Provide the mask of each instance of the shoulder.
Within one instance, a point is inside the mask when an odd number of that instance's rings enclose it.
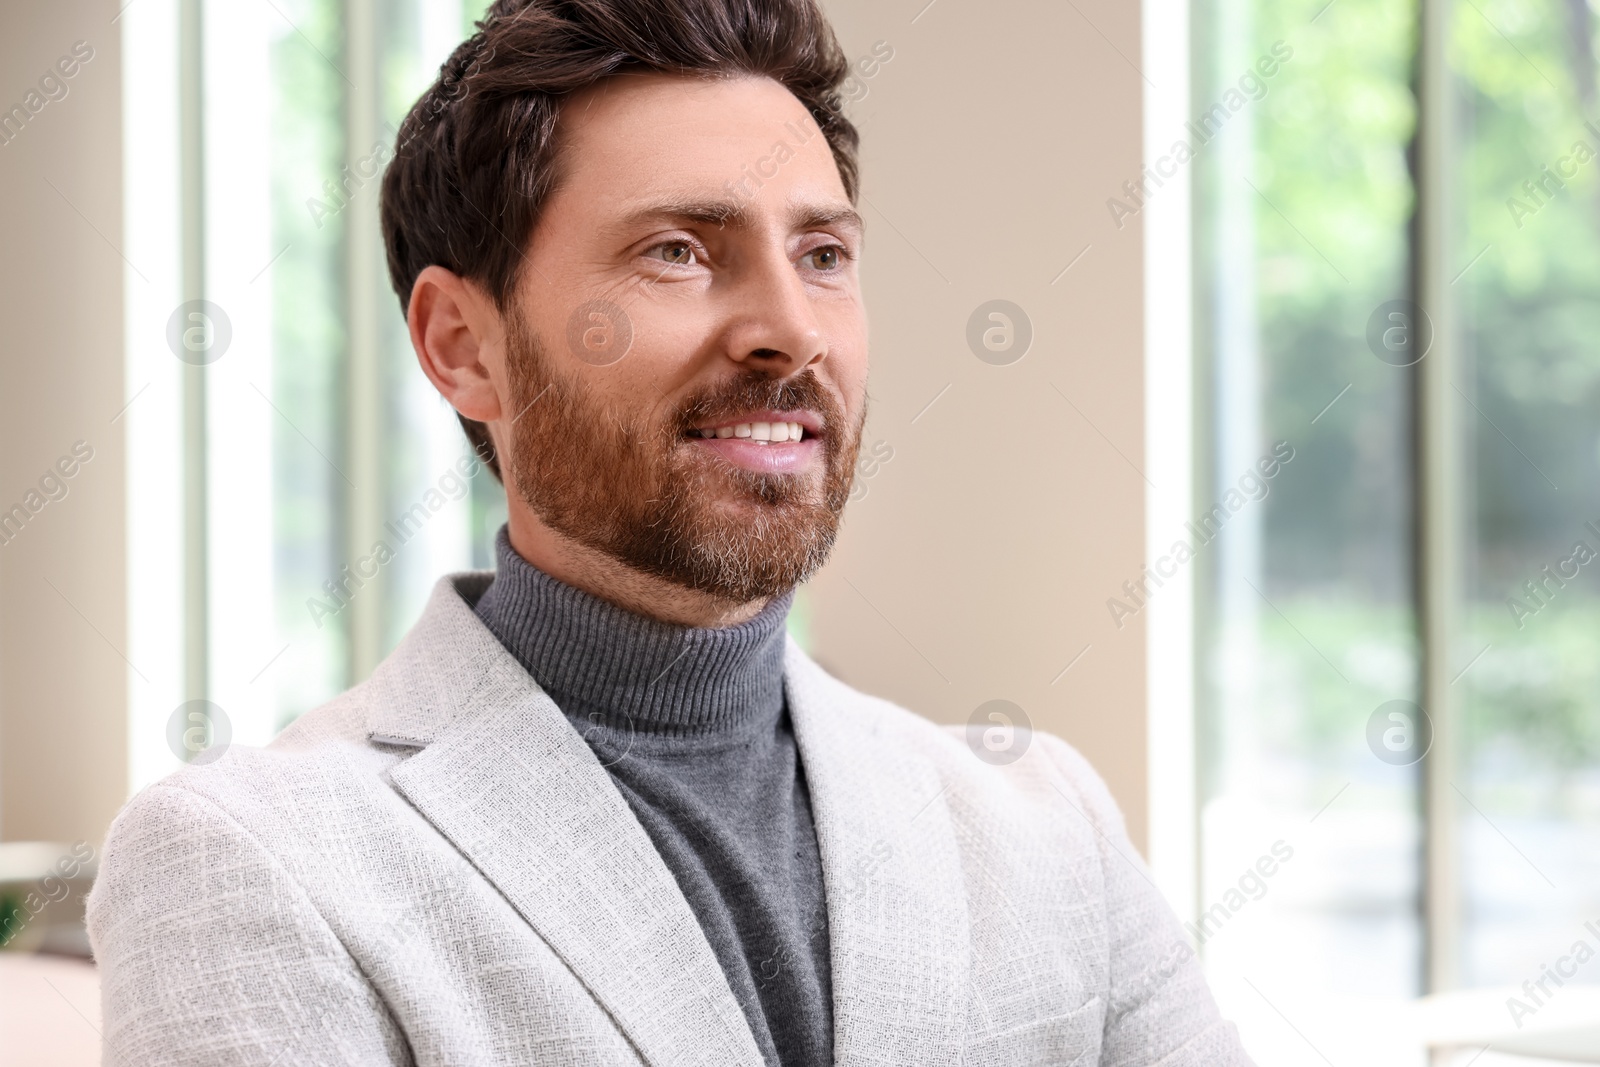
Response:
[[[191,763],[137,793],[121,810],[108,832],[87,913],[93,945],[113,955],[145,943],[141,931],[181,914],[211,926],[244,920],[229,903],[242,891],[284,921],[291,912],[315,916],[306,887],[331,857],[343,857],[362,827],[378,824],[394,800],[383,784],[383,774],[400,756],[367,741],[362,689],[357,688],[304,715],[265,747],[230,746],[213,759]]]
[[[350,795],[367,792],[398,756],[368,742],[363,689],[358,687],[305,714],[265,747],[230,745],[213,756],[214,749],[139,792],[126,803],[109,830],[99,882],[114,888],[124,876],[138,880],[140,871],[162,860],[161,842],[191,841],[190,861],[222,866],[255,849],[275,854],[293,846],[298,834],[336,822]]]
[[[300,716],[264,746],[231,745],[216,754],[211,750],[157,782],[153,789],[184,792],[204,797],[225,809],[254,797],[300,786],[317,777],[375,774],[394,758],[376,751],[369,740],[369,688],[363,683]],[[128,805],[129,811],[137,807],[141,794]]]
[[[355,808],[340,812],[339,776],[331,769],[348,731],[336,724],[340,708],[310,713],[307,724],[265,749],[230,748],[212,763],[192,764],[138,793],[112,823],[85,915],[91,946],[101,974],[104,1041],[119,1063],[217,1063],[216,1033],[233,1033],[241,1043],[276,1043],[290,1035],[318,1034],[329,1014],[349,1021],[340,1041],[364,1049],[360,1063],[390,1063],[400,1040],[381,1000],[350,954],[330,917],[328,881],[336,893],[360,893]],[[241,988],[297,991],[299,996],[239,996]]]
[[[440,578],[419,619],[368,679],[299,717],[264,747],[234,745],[182,767],[132,799],[112,825],[110,845],[150,828],[174,834],[205,812],[231,821],[285,860],[318,847],[333,848],[356,831],[375,827],[404,804],[388,786],[387,774],[404,756],[430,742],[458,716],[471,716],[486,696],[505,696],[533,686],[530,679],[475,617],[472,606],[493,578],[491,572],[465,572]]]

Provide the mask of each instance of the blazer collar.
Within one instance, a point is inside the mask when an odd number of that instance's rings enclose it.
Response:
[[[393,786],[491,881],[589,988],[651,1067],[761,1064],[759,1051],[708,942],[673,876],[606,771],[554,703],[476,617],[471,606],[493,577],[486,571],[441,578],[417,624],[365,684],[371,741],[422,749],[389,772]],[[825,674],[791,640],[786,651],[785,690],[814,812],[829,917],[834,998],[835,1064],[958,1064],[970,982],[969,928],[960,859],[943,783],[934,765],[884,729],[889,718],[871,702]]]
[[[829,923],[837,1065],[960,1065],[970,991],[970,928],[961,858],[944,782],[933,762],[914,750],[910,733],[895,719],[912,716],[860,694],[828,675],[791,640],[785,670],[786,693],[811,799],[823,869]]]
[[[553,702],[478,620],[466,598],[481,594],[489,575],[450,576],[439,583],[418,625],[369,680],[371,740],[422,748],[389,772],[392,785],[480,870],[588,987],[650,1067],[761,1067],[760,1053],[709,944],[669,869],[604,768]]]
[[[453,722],[477,709],[479,698],[510,699],[537,685],[474,615],[473,606],[494,580],[492,570],[450,574],[438,580],[417,622],[362,686],[367,703],[369,737],[375,741],[413,747],[429,746]]]

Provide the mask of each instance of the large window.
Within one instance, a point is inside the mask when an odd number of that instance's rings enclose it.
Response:
[[[1206,554],[1196,623],[1202,916],[1246,879],[1244,907],[1224,906],[1202,932],[1209,968],[1264,1062],[1411,1062],[1382,1022],[1405,997],[1457,986],[1519,986],[1580,938],[1597,902],[1592,858],[1600,752],[1599,579],[1599,507],[1600,231],[1593,16],[1586,3],[1461,1],[1427,8],[1378,0],[1203,0],[1195,8],[1193,111],[1212,138],[1195,160],[1195,315],[1200,451],[1195,490],[1198,514],[1242,487],[1246,497]],[[1444,59],[1447,88],[1429,108],[1423,58],[1431,44]],[[1277,843],[1293,854],[1267,879],[1244,876]],[[1290,455],[1271,478],[1246,479],[1262,460]],[[1441,165],[1428,165],[1427,137],[1444,146]]]

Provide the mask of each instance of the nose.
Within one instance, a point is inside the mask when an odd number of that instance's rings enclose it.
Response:
[[[731,324],[726,333],[726,355],[736,363],[775,377],[791,377],[826,358],[828,348],[827,341],[804,281],[782,247],[766,250],[755,261],[747,263],[734,279],[729,308]]]

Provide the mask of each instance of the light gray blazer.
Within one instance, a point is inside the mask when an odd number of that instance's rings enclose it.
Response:
[[[468,607],[491,577],[480,573],[443,578],[417,625],[367,682],[304,716],[264,749],[233,748],[213,763],[189,766],[136,796],[114,823],[89,905],[89,931],[101,972],[107,1065],[586,1065],[760,1067],[758,1050],[709,945],[669,870],[589,746]],[[1222,1021],[1178,927],[1126,837],[1118,811],[1095,771],[1062,740],[1036,733],[1021,760],[995,767],[977,758],[960,734],[835,681],[790,643],[785,690],[815,813],[830,927],[837,1065],[1248,1065],[1232,1026]]]

